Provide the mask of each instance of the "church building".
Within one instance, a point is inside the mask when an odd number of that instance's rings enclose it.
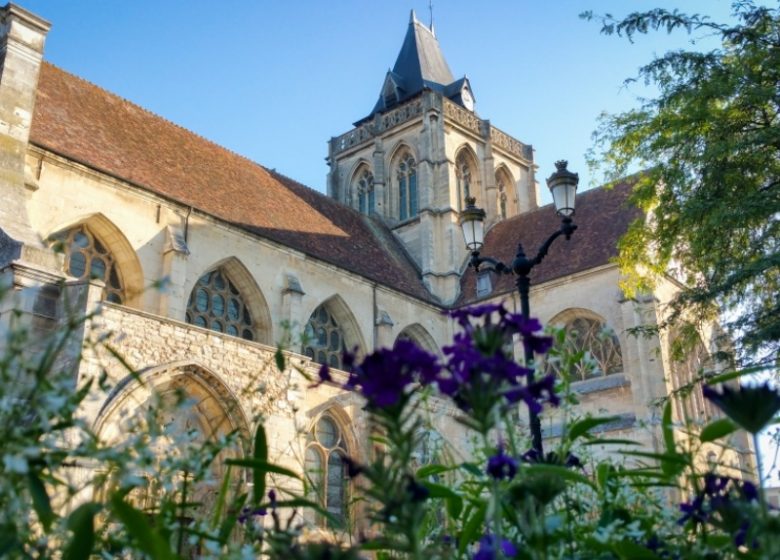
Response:
[[[122,437],[122,419],[149,399],[150,386],[160,391],[183,389],[194,401],[187,423],[209,435],[240,431],[248,440],[259,418],[265,419],[272,462],[300,471],[305,461],[326,469],[340,468],[340,452],[359,458],[368,454],[367,420],[358,396],[326,384],[313,388],[303,374],[315,375],[320,362],[339,370],[342,350],[355,348],[362,355],[406,337],[438,355],[458,329],[445,311],[477,303],[501,301],[516,311],[520,305],[511,276],[473,272],[458,221],[467,196],[486,212],[484,253],[510,262],[519,242],[534,252],[561,223],[552,205],[540,206],[538,174],[547,176],[555,170],[536,170],[532,145],[513,137],[477,113],[478,85],[453,75],[432,29],[411,16],[396,62],[388,73],[370,72],[361,78],[376,80],[378,95],[375,105],[355,108],[354,123],[328,142],[326,195],[224,148],[43,60],[49,22],[11,3],[0,10],[0,193],[0,283],[13,291],[0,302],[0,332],[22,323],[40,339],[60,328],[68,313],[97,313],[79,332],[71,355],[87,342],[83,358],[73,363],[74,382],[107,373],[112,390],[94,391],[83,413],[97,434],[109,441]],[[531,313],[545,324],[568,327],[572,346],[586,351],[587,363],[570,373],[582,413],[609,414],[616,420],[598,428],[651,449],[659,449],[660,399],[692,382],[707,363],[711,333],[702,331],[699,350],[683,363],[671,359],[669,333],[649,338],[630,335],[632,329],[664,320],[664,306],[676,289],[671,278],[640,300],[625,298],[618,285],[617,240],[640,213],[626,204],[629,184],[578,193],[575,220],[579,228],[570,240],[559,239],[531,277]],[[431,415],[430,440],[456,456],[467,449],[468,436],[454,419],[455,412],[443,406]],[[675,410],[675,418],[704,419],[713,413],[697,386]],[[144,383],[130,376],[126,368],[89,342],[100,336],[109,341]],[[562,429],[554,414],[543,418],[544,435],[554,438]],[[277,371],[273,357],[278,344],[288,351],[287,370]],[[339,491],[327,493],[331,512],[344,511]]]

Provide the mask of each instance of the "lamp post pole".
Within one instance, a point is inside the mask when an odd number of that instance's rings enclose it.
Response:
[[[529,295],[530,291],[530,273],[534,267],[542,262],[552,244],[558,237],[563,236],[568,240],[577,228],[572,219],[576,193],[579,178],[577,174],[567,170],[567,161],[557,161],[556,165],[557,171],[546,181],[552,193],[557,212],[562,218],[561,226],[542,245],[533,259],[526,256],[523,246],[519,242],[515,258],[509,266],[493,258],[481,256],[480,251],[483,245],[485,212],[475,206],[476,201],[473,197],[466,200],[467,207],[461,214],[461,223],[467,247],[471,252],[470,265],[478,272],[481,265],[490,264],[495,272],[503,274],[513,274],[517,277],[515,283],[520,298],[521,312],[525,320],[530,317]],[[529,424],[532,440],[532,448],[542,457],[543,447],[540,420],[538,414],[529,408]],[[526,365],[533,361],[533,351],[527,344],[524,350]],[[532,370],[528,378],[529,384],[534,382],[534,374]]]

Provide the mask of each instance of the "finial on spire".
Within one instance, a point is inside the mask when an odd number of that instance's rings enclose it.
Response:
[[[432,0],[429,0],[429,4],[430,22],[430,29],[431,33],[435,35],[434,29],[433,18],[433,4]]]
[[[416,15],[414,9],[411,10],[410,19],[410,24],[416,23],[414,22],[417,21]]]

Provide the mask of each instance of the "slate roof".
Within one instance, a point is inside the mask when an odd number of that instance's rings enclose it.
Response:
[[[622,182],[611,189],[597,188],[577,194],[575,221],[578,227],[569,241],[561,237],[555,241],[545,259],[531,271],[532,286],[609,263],[617,254],[617,242],[626,231],[630,223],[641,215],[640,210],[628,204],[628,196],[631,190],[631,182]],[[518,243],[522,243],[527,256],[532,257],[544,242],[560,225],[560,219],[556,214],[554,207],[550,204],[500,222],[487,232],[482,254],[496,258],[507,264],[511,263],[515,255]],[[480,299],[485,299],[515,290],[514,275],[498,275],[491,272],[492,292],[484,298],[476,298],[476,275],[470,267],[461,279],[461,295],[458,305],[468,304]]]
[[[194,208],[247,231],[280,243],[371,280],[424,300],[434,299],[423,285],[418,271],[398,241],[385,226],[287,177],[269,170],[57,67],[44,62],[41,69],[30,137],[31,143],[92,168],[127,181],[154,193]]]
[[[379,112],[389,109],[417,95],[425,89],[429,89],[443,93],[447,97],[456,98],[464,83],[468,83],[465,77],[455,81],[451,71],[433,31],[417,20],[412,9],[409,25],[402,46],[392,70],[387,73],[384,84],[390,81],[394,84],[398,95],[396,100],[387,107],[382,91],[376,104],[368,116],[355,123],[356,126]]]

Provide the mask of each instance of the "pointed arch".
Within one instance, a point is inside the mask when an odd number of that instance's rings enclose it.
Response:
[[[197,413],[207,429],[206,437],[214,438],[238,431],[243,445],[250,441],[250,423],[236,396],[217,373],[193,361],[178,361],[156,366],[151,366],[124,378],[114,388],[101,408],[93,424],[95,433],[108,442],[120,441],[124,434],[124,423],[133,418],[137,412],[142,412],[144,406],[149,406],[152,396],[177,391],[181,392],[194,402],[188,408]]]
[[[717,409],[703,394],[704,378],[711,374],[715,369],[715,364],[699,333],[692,328],[672,328],[669,337],[669,351],[671,366],[671,384],[676,398],[674,399],[677,416],[681,422],[693,421],[700,422],[714,418],[718,415]]]
[[[438,355],[440,354],[440,350],[430,333],[419,323],[415,323],[405,327],[396,337],[396,341],[406,339],[413,341],[415,343],[421,348],[433,354]]]
[[[349,204],[363,214],[368,215],[374,215],[376,211],[376,203],[374,185],[374,176],[370,166],[364,159],[355,168],[351,176],[349,186]]]
[[[65,244],[65,272],[73,276],[86,279],[95,276],[106,283],[105,299],[132,307],[139,307],[140,297],[144,289],[144,277],[140,261],[130,242],[118,227],[103,214],[98,212],[84,216],[58,227],[49,234],[47,238],[51,244],[60,242]],[[80,229],[86,236],[85,246],[79,248],[73,244]],[[89,266],[93,263],[97,264],[93,258],[98,256],[106,268]],[[71,257],[80,253],[78,271],[74,260],[71,266]],[[83,273],[80,259],[84,259]],[[112,267],[116,275],[112,278]]]
[[[391,215],[402,221],[415,217],[419,213],[420,199],[417,163],[418,159],[413,149],[406,144],[401,142],[392,150],[390,160],[390,174],[389,179],[390,185]]]
[[[238,258],[231,256],[216,263],[200,276],[191,288],[185,317],[185,321],[203,327],[264,344],[272,344],[272,320],[269,307],[262,292],[251,274]],[[220,283],[220,275],[227,283]],[[217,306],[212,305],[219,302]]]
[[[313,499],[332,515],[346,521],[350,515],[349,507],[353,490],[351,478],[349,477],[346,458],[356,458],[359,447],[352,427],[353,422],[342,408],[337,406],[325,406],[314,415],[306,433],[305,474]],[[313,520],[317,525],[328,526],[325,516],[317,516]]]
[[[182,361],[151,367],[125,377],[111,393],[95,419],[94,432],[101,441],[109,445],[121,445],[129,435],[141,431],[150,436],[149,447],[158,462],[169,456],[181,454],[186,457],[207,443],[222,441],[227,437],[230,445],[222,446],[216,458],[208,466],[208,476],[195,482],[190,489],[191,501],[205,512],[216,504],[220,483],[228,474],[237,484],[244,474],[226,470],[226,459],[244,457],[250,449],[250,424],[236,397],[219,375],[197,363]],[[151,507],[157,505],[160,495],[177,490],[161,487],[158,480],[140,472],[142,482],[129,494],[129,499],[140,507]],[[106,487],[97,486],[94,490],[99,493],[106,491]],[[109,487],[117,482],[108,480]]]
[[[602,316],[590,310],[582,308],[569,308],[559,313],[548,323],[562,328],[566,331],[565,350],[572,354],[580,352],[584,352],[585,359],[574,365],[566,374],[570,376],[572,381],[581,381],[586,379],[620,373],[624,373],[624,368],[621,343],[619,337]],[[558,374],[563,373],[559,364],[548,363],[548,367]]]
[[[484,206],[482,200],[480,175],[477,155],[470,145],[466,144],[456,150],[455,157],[455,174],[457,203],[456,207],[459,211],[464,208],[466,197],[474,197],[477,202],[477,206]]]
[[[313,310],[306,323],[302,348],[303,354],[320,363],[327,363],[333,367],[342,369],[341,356],[344,350],[353,351],[356,347],[358,356],[365,354],[366,344],[354,315],[344,300],[337,294],[327,299]]]
[[[514,178],[506,165],[502,163],[495,169],[496,199],[496,205],[499,219],[505,219],[518,214],[517,201],[516,184]]]

